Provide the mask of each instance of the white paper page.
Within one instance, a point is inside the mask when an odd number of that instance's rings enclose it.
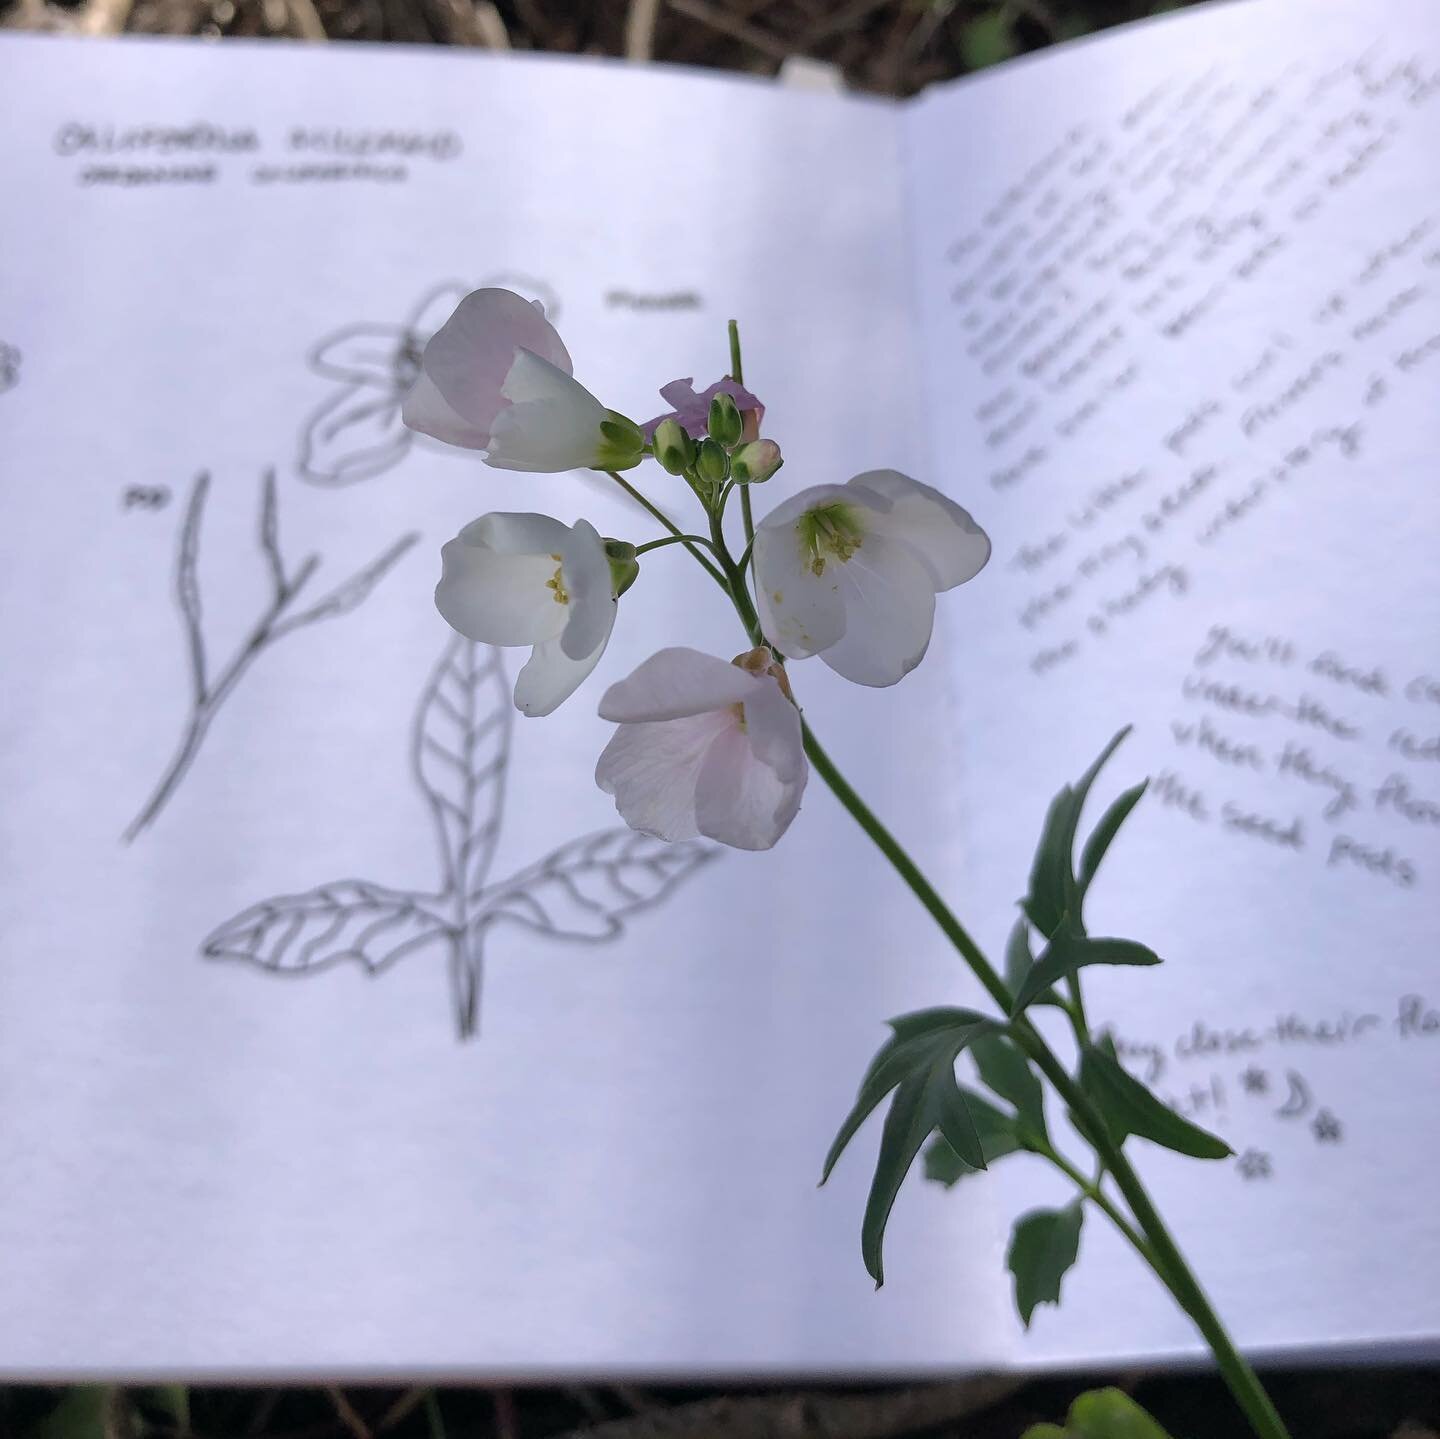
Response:
[[[442,883],[431,801],[410,765],[416,710],[449,635],[431,606],[440,543],[485,509],[541,509],[639,539],[652,533],[639,513],[578,476],[515,477],[410,440],[395,412],[412,343],[471,285],[508,282],[548,298],[585,384],[642,421],[662,408],[655,387],[681,374],[708,384],[726,367],[725,319],[741,320],[753,384],[790,461],[759,501],[882,464],[918,465],[920,448],[893,108],[681,73],[352,48],[10,40],[0,43],[8,220],[0,269],[0,329],[18,381],[0,397],[0,641],[5,691],[0,747],[0,1253],[0,1372],[451,1373],[887,1370],[996,1360],[1001,1292],[990,1281],[989,1197],[929,1195],[890,1242],[901,1284],[874,1296],[857,1252],[867,1168],[857,1157],[817,1194],[818,1166],[889,1015],[925,1003],[954,973],[943,945],[819,784],[777,852],[717,856],[608,942],[582,943],[499,922],[486,932],[479,1038],[458,1044],[447,968],[464,951],[391,905],[425,901]],[[494,799],[484,750],[509,723],[513,741],[489,884],[618,819],[591,777],[609,730],[593,713],[601,689],[664,643],[742,649],[715,590],[673,549],[647,559],[598,675],[551,719],[513,719],[489,681],[429,703],[424,734],[476,745],[477,814]],[[815,664],[801,684],[816,729],[931,865],[954,863],[948,837],[924,818],[931,775],[906,765],[946,698],[941,666],[909,682],[904,702],[844,686]],[[407,951],[374,977],[352,959],[288,977],[203,951],[275,953],[302,894],[319,909],[373,904],[372,954]],[[270,471],[286,575],[323,556],[292,616],[414,532],[418,540],[349,611],[254,642],[274,589],[257,533]],[[177,582],[188,513],[209,683],[224,694],[160,813],[126,844],[195,710]],[[537,890],[556,924],[596,938],[607,920],[551,885]],[[322,912],[283,949],[287,968],[334,951]],[[450,799],[443,761],[426,752],[426,783]],[[643,897],[667,870],[619,873]],[[624,905],[592,872],[581,892]]]
[[[951,882],[962,911],[997,952],[1011,923],[1049,795],[1081,771],[1122,723],[1138,725],[1100,784],[1102,803],[1147,772],[1158,778],[1111,853],[1093,897],[1091,930],[1143,939],[1168,960],[1159,971],[1089,971],[1092,1014],[1115,1024],[1137,1074],[1235,1147],[1237,1159],[1211,1166],[1132,1143],[1165,1213],[1243,1343],[1259,1351],[1440,1336],[1435,1090],[1440,1068],[1436,925],[1440,912],[1440,589],[1435,580],[1440,291],[1440,27],[1424,0],[1377,5],[1254,3],[1165,19],[924,98],[909,115],[908,154],[932,441],[997,544],[990,572],[961,595],[970,646],[953,660],[971,849]],[[1067,1362],[1194,1351],[1189,1323],[1093,1215],[1059,1312],[1046,1308],[1013,1351],[1025,1361]],[[1039,1161],[1012,1159],[994,1180],[1011,1213],[1063,1198]]]

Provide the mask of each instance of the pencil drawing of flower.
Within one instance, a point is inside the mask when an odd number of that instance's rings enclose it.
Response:
[[[251,905],[215,930],[201,945],[206,958],[238,960],[278,975],[310,975],[349,959],[376,976],[405,958],[429,950],[445,960],[458,1035],[464,1040],[477,1034],[486,945],[492,932],[509,924],[552,941],[592,945],[617,939],[632,916],[659,905],[718,852],[701,843],[670,845],[620,826],[563,843],[544,857],[498,881],[490,878],[503,827],[514,711],[502,651],[454,636],[450,638],[422,693],[412,728],[411,771],[430,814],[439,852],[440,883],[434,890],[400,890],[364,880],[341,879]]]
[[[335,383],[333,389],[305,420],[300,438],[298,467],[302,477],[317,485],[344,486],[382,474],[403,459],[417,439],[416,432],[404,426],[401,405],[420,373],[421,357],[427,343],[473,286],[452,280],[426,291],[401,321],[385,323],[362,322],[344,326],[322,339],[311,351],[306,360],[312,372]],[[559,312],[559,302],[545,283],[521,275],[498,275],[482,282],[482,286],[504,286],[540,303],[552,320]]]

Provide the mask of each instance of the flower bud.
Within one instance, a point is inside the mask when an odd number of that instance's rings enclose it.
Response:
[[[628,542],[607,538],[604,542],[604,550],[610,567],[612,594],[617,599],[631,587],[638,576],[640,568],[635,547]]]
[[[740,442],[743,430],[743,421],[733,396],[721,391],[713,397],[710,404],[707,427],[709,436],[721,445],[728,448]]]
[[[737,483],[744,484],[760,483],[770,478],[780,467],[783,461],[778,445],[770,440],[755,440],[741,447],[731,456],[731,472]]]
[[[722,445],[712,437],[701,441],[696,467],[701,478],[713,484],[721,483],[726,479],[728,472],[728,457]]]
[[[599,426],[602,439],[595,465],[596,468],[614,470],[633,468],[642,459],[645,442],[644,434],[633,421],[613,410],[606,410]]]
[[[696,450],[695,443],[677,421],[666,417],[656,426],[652,442],[652,448],[656,459],[667,472],[673,475],[681,475],[694,461]]]

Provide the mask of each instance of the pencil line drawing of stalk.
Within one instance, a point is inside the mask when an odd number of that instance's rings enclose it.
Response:
[[[271,469],[262,477],[258,540],[270,577],[270,601],[227,662],[212,676],[206,643],[199,566],[201,532],[212,476],[200,471],[192,485],[180,529],[175,577],[175,595],[182,621],[190,685],[190,705],[184,728],[173,756],[145,803],[123,832],[123,843],[130,844],[157,819],[174,795],[198,754],[217,714],[257,657],[284,637],[306,626],[345,615],[362,604],[383,578],[419,539],[419,532],[409,532],[349,578],[301,610],[294,605],[321,565],[321,554],[311,552],[290,570],[280,548],[275,472]]]

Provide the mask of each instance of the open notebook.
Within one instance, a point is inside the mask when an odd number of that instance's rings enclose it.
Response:
[[[1062,1198],[1053,1176],[1022,1156],[948,1192],[912,1177],[890,1222],[885,1290],[874,1294],[857,1254],[870,1132],[817,1193],[819,1162],[892,1013],[977,998],[943,941],[819,783],[773,854],[626,851],[590,775],[609,730],[593,713],[600,689],[664,643],[744,647],[705,578],[674,549],[649,558],[598,677],[544,722],[512,715],[495,655],[453,643],[430,603],[441,541],[485,509],[541,509],[641,540],[647,519],[594,478],[504,475],[412,439],[397,419],[415,348],[468,287],[504,283],[546,299],[587,386],[642,420],[670,377],[718,378],[732,314],[787,466],[759,500],[888,465],[947,489],[990,530],[996,553],[983,577],[944,600],[930,660],[894,690],[861,692],[806,662],[794,679],[815,730],[991,950],[1000,950],[1048,799],[1127,720],[1137,725],[1101,787],[1157,776],[1096,887],[1094,925],[1156,946],[1162,969],[1092,975],[1092,1012],[1112,1022],[1134,1070],[1237,1150],[1209,1166],[1134,1144],[1164,1211],[1244,1343],[1258,1353],[1391,1351],[1440,1337],[1435,1088],[1440,1077],[1440,588],[1435,578],[1440,462],[1440,25],[1428,0],[1357,4],[1259,0],[1161,19],[895,104],[607,63],[356,48],[7,38],[0,47],[6,217],[0,253],[0,796],[0,1373],[844,1372],[1085,1364],[1195,1353],[1189,1325],[1096,1218],[1064,1297],[1019,1333],[1001,1255],[1015,1213]],[[435,922],[455,804],[490,807],[465,925]],[[444,745],[489,755],[482,796],[457,796]],[[456,976],[475,975],[478,1035],[458,1042]]]

